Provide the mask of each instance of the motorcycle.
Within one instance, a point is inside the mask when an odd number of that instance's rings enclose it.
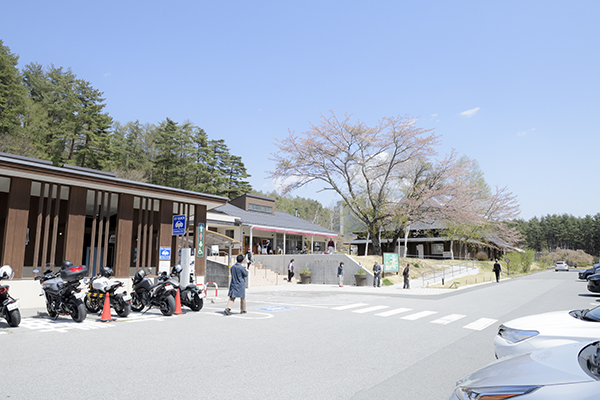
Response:
[[[106,295],[108,292],[110,301],[110,305],[120,317],[127,317],[131,311],[131,297],[126,292],[120,293],[114,293],[117,289],[123,286],[123,282],[109,279],[113,274],[113,269],[106,267],[101,267],[99,275],[92,277],[88,284],[88,291],[85,297],[84,302],[85,306],[90,313],[97,313],[103,309]]]
[[[188,307],[193,311],[198,311],[202,309],[205,295],[202,290],[195,283],[191,283],[184,287],[180,283],[180,275],[182,271],[181,265],[177,264],[172,269],[172,270],[169,276],[165,270],[157,277],[161,281],[168,281],[174,286],[175,290],[179,289],[180,300],[182,305]],[[177,277],[177,280],[173,279]]]
[[[131,308],[137,312],[142,311],[146,306],[149,310],[153,305],[159,308],[163,315],[170,316],[174,313],[176,306],[174,297],[171,293],[174,288],[170,281],[160,281],[154,285],[146,275],[145,270],[138,270],[132,279],[133,281],[133,290],[131,294]]]
[[[0,313],[6,320],[9,326],[16,327],[20,324],[21,318],[18,301],[9,295],[9,285],[0,285]],[[14,272],[10,266],[7,265],[0,267],[0,280],[5,279],[12,279],[14,275]]]
[[[57,319],[59,315],[70,315],[75,322],[82,322],[86,317],[87,313],[83,301],[85,294],[79,286],[81,279],[88,274],[88,266],[75,266],[69,261],[64,261],[59,272],[55,273],[51,270],[46,270],[42,276],[37,276],[34,280],[40,280],[43,294],[45,296],[48,315],[53,319]]]

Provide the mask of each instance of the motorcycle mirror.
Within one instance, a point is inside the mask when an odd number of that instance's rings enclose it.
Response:
[[[35,269],[34,268],[33,273],[37,273],[35,274],[39,273],[39,269]]]

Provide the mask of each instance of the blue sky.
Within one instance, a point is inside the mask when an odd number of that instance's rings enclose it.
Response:
[[[478,161],[489,185],[509,188],[518,197],[524,219],[550,214],[594,215],[599,212],[600,184],[597,179],[600,145],[597,117],[600,104],[600,1],[243,1],[4,1],[0,37],[20,58],[19,68],[31,62],[66,67],[104,93],[108,113],[118,122],[157,123],[167,118],[181,123],[188,120],[205,129],[211,139],[225,139],[232,153],[241,156],[250,174],[251,185],[262,191],[274,190],[264,171],[274,168],[268,157],[275,149],[272,139],[285,137],[289,129],[303,132],[330,109],[341,115],[348,112],[370,125],[385,116],[406,115],[419,118],[418,127],[433,128],[443,141],[437,150],[442,155],[453,149]],[[318,185],[291,193],[331,204],[335,198],[318,192]]]

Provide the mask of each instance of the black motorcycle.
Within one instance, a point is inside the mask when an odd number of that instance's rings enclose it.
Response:
[[[75,266],[69,261],[64,261],[59,272],[55,273],[51,270],[44,271],[44,275],[36,277],[35,280],[40,280],[45,298],[48,315],[53,319],[57,319],[59,315],[70,315],[75,322],[81,322],[85,319],[87,314],[83,299],[86,295],[79,286],[81,279],[88,274],[88,266]]]
[[[0,313],[6,320],[9,326],[16,327],[20,324],[21,318],[18,301],[9,295],[9,285],[0,285]],[[0,280],[5,279],[12,279],[14,275],[14,272],[10,266],[6,265],[0,268]]]
[[[149,310],[153,305],[159,308],[163,315],[170,316],[174,313],[176,306],[174,297],[171,292],[175,287],[168,281],[160,281],[154,285],[148,277],[147,279],[145,270],[138,270],[133,278],[133,290],[131,294],[131,308],[137,312],[141,311],[147,306]]]
[[[184,287],[180,283],[180,275],[182,271],[181,265],[177,264],[172,269],[172,270],[169,276],[165,270],[158,277],[159,281],[168,281],[174,286],[175,290],[179,289],[180,301],[182,305],[188,307],[193,311],[199,311],[203,308],[204,295],[203,291],[195,284],[191,283]],[[173,279],[177,277],[177,280]]]
[[[109,296],[110,305],[120,317],[125,317],[129,315],[131,311],[131,297],[125,292],[119,293],[115,293],[116,289],[123,287],[123,282],[110,279],[113,274],[113,269],[106,267],[101,267],[99,276],[92,277],[88,284],[88,291],[85,298],[84,303],[88,311],[92,313],[97,313],[103,309],[106,295],[107,293]]]

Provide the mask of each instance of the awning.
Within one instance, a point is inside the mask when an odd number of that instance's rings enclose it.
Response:
[[[253,230],[273,232],[299,235],[310,236],[333,237],[337,237],[337,234],[326,233],[312,232],[292,230],[288,230],[281,228],[274,228],[254,226],[252,228]]]
[[[226,246],[241,245],[242,243],[225,235],[209,230],[205,230],[205,245],[208,246],[221,245]]]

